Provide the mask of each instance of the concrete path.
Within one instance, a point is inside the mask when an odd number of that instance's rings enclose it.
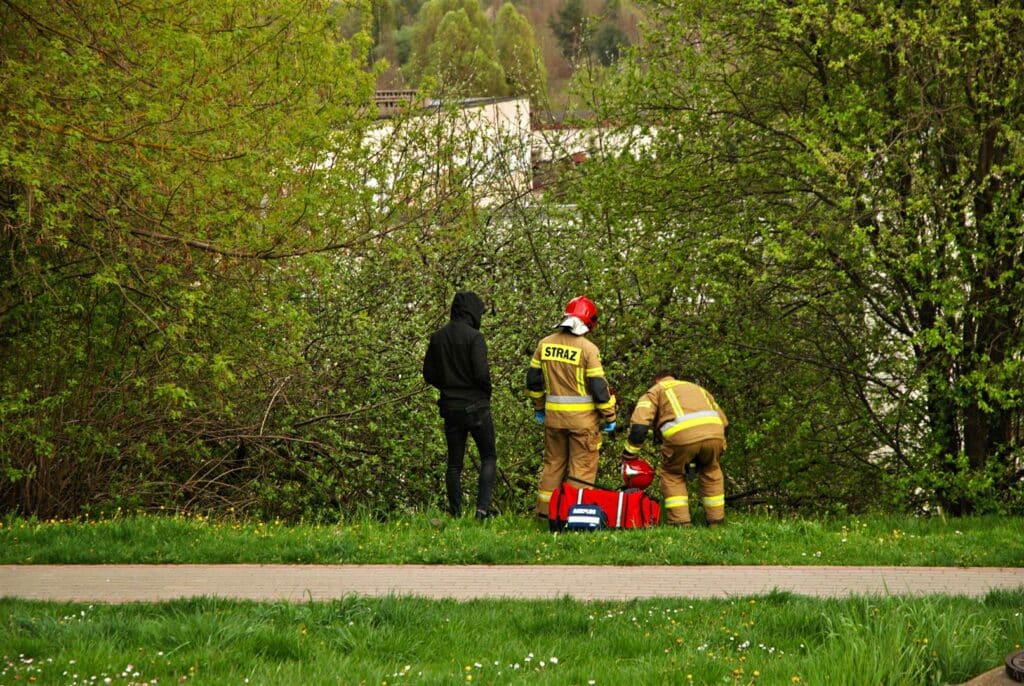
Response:
[[[815,597],[845,597],[851,595],[915,595],[944,594],[980,597],[993,589],[1024,589],[1024,568],[846,567],[814,566],[546,566],[326,565],[187,565],[44,565],[0,566],[0,595],[29,599],[115,603],[206,596],[241,599],[301,601],[334,599],[348,595],[380,596],[393,595],[465,600],[479,598],[548,599],[568,596],[582,600],[617,600],[658,597],[718,598],[762,594],[777,590]]]

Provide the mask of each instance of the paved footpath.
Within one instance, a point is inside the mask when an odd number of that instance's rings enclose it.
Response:
[[[845,597],[851,595],[916,595],[943,594],[981,597],[993,589],[1024,589],[1024,568],[769,566],[732,566],[380,565],[205,565],[0,565],[0,595],[29,599],[115,603],[203,596],[243,599],[301,601],[334,599],[350,595],[377,596],[395,595],[464,600],[479,598],[547,599],[567,597],[583,600],[619,600],[660,597],[718,598],[765,594],[775,590],[815,597]]]

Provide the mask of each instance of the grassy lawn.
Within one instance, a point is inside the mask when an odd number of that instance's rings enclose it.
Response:
[[[331,525],[291,525],[278,522],[214,521],[195,516],[129,516],[100,521],[44,522],[8,518],[0,522],[0,564],[87,563],[258,563],[573,564],[658,565],[709,564],[961,566],[1024,566],[1024,518],[1005,517],[949,519],[900,516],[870,516],[828,520],[781,518],[738,514],[722,529],[659,527],[655,529],[577,534],[548,532],[545,525],[529,517],[505,515],[481,524],[468,517],[454,521],[439,513],[420,513],[378,522],[368,517]]]
[[[1024,589],[1014,592],[993,592],[981,600],[951,597],[820,600],[783,593],[725,600],[660,599],[625,602],[531,601],[470,601],[354,597],[317,603],[253,603],[204,598],[152,604],[66,604],[0,599],[0,684],[370,684],[713,684],[739,686],[789,684],[899,685],[958,684],[995,667],[1024,641]],[[951,520],[877,516],[818,521],[738,514],[723,529],[656,529],[585,534],[552,534],[535,519],[506,515],[482,524],[468,518],[452,520],[434,511],[379,522],[367,517],[330,525],[290,525],[279,522],[213,521],[197,516],[129,516],[100,521],[42,522],[9,517],[0,523],[0,563],[253,563],[766,564],[1024,566],[1024,519],[992,517]]]
[[[959,683],[1001,664],[1005,655],[1019,647],[1024,633],[1024,593],[995,592],[979,602],[962,598],[813,600],[785,594],[726,600],[664,600],[586,603],[570,601],[446,601],[348,598],[334,602],[298,604],[233,602],[209,599],[116,606],[0,601],[0,683],[69,684],[443,684],[783,684],[910,685]]]

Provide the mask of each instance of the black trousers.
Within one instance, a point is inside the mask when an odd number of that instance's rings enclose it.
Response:
[[[444,430],[447,448],[446,488],[449,511],[454,516],[460,516],[462,505],[462,488],[461,481],[468,436],[472,436],[480,456],[481,462],[477,494],[477,510],[488,511],[496,474],[496,453],[495,432],[489,407],[475,410],[449,410],[444,413]]]

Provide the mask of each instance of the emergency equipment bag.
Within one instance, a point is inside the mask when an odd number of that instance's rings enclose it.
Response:
[[[570,509],[577,505],[597,505],[607,518],[607,528],[641,528],[656,525],[660,522],[660,504],[640,489],[613,490],[577,485],[568,480],[553,492],[549,505],[549,530],[560,531],[566,528],[569,521]]]

